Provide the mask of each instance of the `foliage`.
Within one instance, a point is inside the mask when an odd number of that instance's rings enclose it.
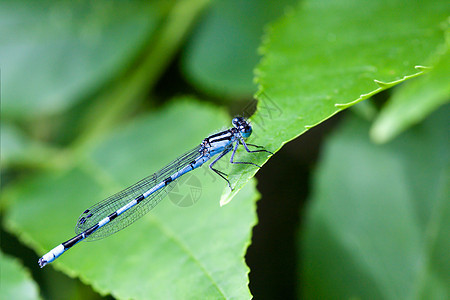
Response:
[[[374,2],[350,1],[346,3],[335,1],[313,1],[304,3],[273,25],[261,48],[263,58],[256,71],[256,79],[260,86],[258,98],[261,102],[258,110],[252,118],[259,131],[272,133],[262,135],[258,143],[266,145],[271,149],[279,149],[284,144],[342,110],[421,73],[416,67],[424,64],[437,51],[438,47],[446,47],[443,31],[440,26],[446,19],[445,1],[404,6],[403,1],[378,1]],[[238,188],[256,173],[256,168],[248,172],[240,172],[236,177]],[[443,86],[444,95],[449,83],[445,79],[435,84]],[[222,197],[222,203],[227,203],[234,193]],[[422,18],[414,18],[414,14],[420,14]],[[448,61],[443,61],[443,65],[448,65]],[[440,95],[438,104],[442,102]],[[428,114],[432,109],[425,110]]]
[[[7,255],[0,251],[0,277],[2,280],[1,290],[2,298],[7,299],[11,299],[18,298],[26,300],[27,299],[39,299],[37,286],[26,269],[15,259]]]
[[[447,252],[450,207],[448,199],[448,184],[449,140],[445,139],[449,110],[449,106],[433,114],[423,123],[408,131],[392,142],[384,145],[373,145],[368,137],[370,123],[357,118],[351,118],[341,125],[340,130],[330,137],[325,147],[321,163],[316,172],[314,191],[311,197],[311,204],[306,220],[306,230],[302,242],[303,250],[302,281],[306,298],[350,298],[356,295],[360,298],[399,299],[416,299],[425,298],[444,299],[450,292],[448,284],[450,266]]]
[[[425,118],[433,111],[443,104],[447,102],[450,91],[449,77],[450,71],[450,56],[448,51],[450,36],[441,48],[433,64],[433,68],[429,75],[421,77],[399,89],[395,92],[392,98],[380,114],[372,127],[371,134],[373,140],[380,142],[385,142],[391,139],[410,126],[417,123]]]
[[[243,102],[252,90],[251,72],[259,58],[254,52],[267,21],[280,17],[267,28],[260,47],[262,58],[255,70],[259,103],[251,120],[255,131],[249,141],[277,153],[285,144],[348,107],[368,120],[353,117],[341,124],[326,141],[323,156],[314,173],[311,196],[299,240],[298,260],[302,267],[296,281],[305,297],[412,298],[444,298],[450,294],[445,284],[449,280],[446,230],[448,226],[448,141],[444,140],[447,117],[449,96],[448,23],[449,7],[446,1],[318,1],[304,1],[294,6],[266,1],[226,1],[186,0],[182,1],[115,1],[43,2],[5,1],[0,4],[0,53],[2,69],[2,228],[18,238],[22,247],[42,254],[69,237],[77,216],[90,205],[157,170],[213,132],[230,126],[230,117],[221,106],[242,107],[237,114],[250,115],[253,110]],[[247,165],[229,166],[225,161],[218,166],[229,175],[233,191],[205,167],[185,177],[157,208],[130,227],[103,241],[79,244],[43,270],[37,270],[37,262],[23,259],[24,268],[31,269],[44,297],[61,297],[63,290],[56,296],[39,276],[50,276],[49,268],[79,279],[98,293],[119,298],[150,299],[247,299],[262,293],[250,289],[245,254],[252,238],[252,228],[257,222],[255,202],[259,197],[253,177],[259,168]],[[386,103],[360,102],[401,83]],[[263,165],[270,158],[264,154],[250,154],[240,150],[237,159]],[[296,186],[289,176],[280,171],[284,185]],[[17,255],[15,250],[2,243],[6,253]],[[390,142],[379,147],[369,140],[369,133],[376,142]],[[10,286],[2,275],[1,286]],[[186,90],[196,92],[197,96],[187,96]],[[292,198],[302,201],[295,193]]]

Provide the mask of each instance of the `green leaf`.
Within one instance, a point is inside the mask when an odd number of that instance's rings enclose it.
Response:
[[[0,251],[0,291],[3,299],[20,299],[24,300],[31,299],[40,299],[39,294],[38,287],[27,270],[19,263],[19,261],[7,255]]]
[[[12,165],[17,164],[24,164],[28,163],[35,164],[43,164],[43,157],[49,157],[50,155],[54,155],[54,150],[46,147],[45,145],[32,139],[21,131],[18,127],[11,123],[2,121],[0,129],[1,139],[1,162],[3,171]]]
[[[305,1],[296,9],[274,24],[270,29],[262,47],[263,58],[256,71],[260,92],[257,96],[260,101],[258,109],[252,119],[258,139],[252,143],[263,145],[272,152],[276,151],[284,144],[342,110],[355,104],[383,90],[419,74],[414,67],[425,63],[444,40],[443,32],[440,24],[449,16],[449,7],[446,0],[416,2],[406,5],[404,1],[396,0],[368,1],[339,1],[323,0],[321,1]],[[233,183],[236,187],[233,193],[224,192],[221,203],[227,203],[245,182],[256,173],[257,168],[249,166],[232,174]],[[267,158],[263,157],[258,164],[263,164]]]
[[[59,112],[72,106],[123,70],[137,54],[153,31],[159,18],[157,5],[136,1],[76,1],[45,1],[29,3],[28,1],[2,1],[0,5],[0,54],[2,66],[2,114],[13,115],[17,118],[23,118],[43,114]]]
[[[249,96],[255,92],[256,88],[253,82],[253,70],[259,59],[257,51],[265,24],[282,14],[287,4],[294,4],[293,0],[274,1],[221,0],[214,1],[190,39],[186,49],[183,54],[182,66],[187,78],[199,88],[209,93],[220,96],[229,95],[236,97]]]
[[[396,90],[384,109],[380,113],[371,130],[371,136],[373,140],[380,143],[389,141],[409,127],[421,121],[437,108],[450,100],[450,55],[447,47],[443,47],[437,61],[433,66],[432,70],[427,74],[410,82],[405,83],[405,85]]]
[[[409,130],[395,140],[385,145],[372,144],[368,136],[370,124],[355,118],[348,119],[327,142],[314,182],[310,208],[308,208],[300,253],[302,270],[302,290],[307,299],[448,299],[450,295],[449,283],[450,277],[450,256],[448,251],[450,244],[450,202],[449,143],[446,126],[450,107],[446,106],[429,117],[424,123]]]
[[[102,294],[111,294],[117,298],[149,299],[191,299],[200,297],[208,299],[226,299],[230,298],[247,299],[251,297],[248,287],[248,269],[244,261],[244,255],[250,240],[252,226],[256,223],[255,202],[257,196],[254,183],[240,193],[237,201],[228,207],[221,208],[218,201],[222,187],[227,184],[205,166],[185,175],[175,188],[155,209],[131,226],[109,238],[93,243],[80,243],[47,267],[54,267],[71,276],[76,276]],[[156,171],[175,158],[201,142],[204,137],[230,122],[229,117],[222,111],[190,101],[177,101],[165,109],[136,121],[97,141],[91,148],[85,149],[78,159],[74,158],[73,166],[65,170],[38,174],[19,185],[9,193],[13,203],[6,215],[6,226],[24,241],[42,254],[70,237],[78,215],[98,201]],[[181,126],[168,126],[174,123]]]
[[[32,146],[33,142],[15,126],[12,124],[5,122],[1,122],[1,135],[2,139],[1,148],[1,162],[4,168],[6,163],[6,168],[12,161],[19,161],[23,160],[25,155],[26,157],[29,152],[29,150]]]

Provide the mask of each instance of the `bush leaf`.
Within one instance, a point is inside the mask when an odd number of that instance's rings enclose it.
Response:
[[[271,27],[261,48],[263,58],[256,71],[256,79],[260,86],[258,109],[252,119],[258,138],[254,143],[266,146],[270,150],[274,152],[287,142],[340,111],[420,73],[415,67],[424,65],[435,52],[438,46],[444,42],[444,36],[441,24],[447,17],[449,13],[447,1],[423,1],[405,5],[404,1],[396,0],[368,1],[341,1],[324,0],[320,1],[305,1]],[[256,173],[257,168],[246,167],[233,174],[236,188],[233,193],[225,192],[220,203],[227,203],[245,182]],[[260,165],[266,161],[267,157],[261,157]]]
[[[450,212],[449,173],[448,167],[450,160],[448,152],[449,142],[445,137],[449,111],[448,106],[431,115],[424,123],[406,132],[390,143],[379,146],[369,141],[369,123],[350,117],[328,141],[314,181],[310,207],[307,212],[300,256],[302,269],[302,289],[306,298],[317,299],[321,298],[428,299],[445,299],[449,297],[450,257],[448,252],[450,223],[448,216]]]
[[[38,291],[38,287],[27,270],[20,264],[18,260],[11,257],[7,255],[0,251],[0,284],[1,294],[3,299],[21,299],[25,300],[32,299],[40,299]]]
[[[234,205],[221,209],[218,201],[222,187],[227,184],[205,166],[185,175],[173,191],[153,210],[131,226],[110,237],[94,243],[80,243],[47,267],[54,267],[72,276],[76,276],[102,294],[111,294],[117,298],[150,299],[192,299],[196,298],[225,299],[233,298],[246,299],[251,297],[248,287],[248,269],[244,261],[244,255],[250,240],[252,226],[256,223],[255,206],[256,195],[254,183],[243,191]],[[180,155],[199,144],[205,136],[231,122],[224,112],[189,101],[178,101],[159,112],[144,117],[101,139],[89,148],[85,148],[68,168],[57,171],[41,173],[20,184],[9,193],[13,203],[6,215],[6,226],[41,254],[71,237],[77,217],[87,208],[106,197],[149,175]],[[167,124],[178,124],[182,126],[167,126]]]
[[[199,88],[207,92],[221,97],[228,95],[235,97],[249,97],[255,92],[256,88],[254,84],[252,70],[258,62],[257,50],[263,30],[265,24],[282,14],[287,4],[294,4],[293,0],[274,1],[266,0],[255,1],[239,0],[221,0],[212,2],[210,7],[189,41],[183,55],[182,67],[188,79]]]
[[[135,57],[153,31],[160,17],[153,12],[162,11],[155,8],[157,3],[112,1],[44,1],[31,4],[26,1],[2,1],[0,5],[0,54],[2,66],[2,114],[11,115],[17,118],[24,118],[41,114],[48,114],[60,112],[70,107],[97,89],[124,69],[131,59]]]
[[[374,124],[371,130],[371,136],[374,141],[379,142],[387,142],[412,125],[421,121],[433,111],[450,100],[450,55],[447,47],[441,47],[443,49],[434,63],[432,68],[429,73],[408,83],[396,90],[387,104],[383,109]]]

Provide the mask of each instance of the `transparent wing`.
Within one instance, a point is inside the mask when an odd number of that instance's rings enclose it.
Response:
[[[86,210],[79,217],[74,231],[78,234],[97,224],[99,221],[113,213],[176,172],[182,169],[201,155],[200,151],[201,147],[200,145],[176,159],[156,173],[143,179],[135,184],[109,197]],[[170,191],[176,183],[176,179],[166,186],[150,195],[139,203],[125,212],[90,235],[86,240],[92,241],[104,238],[128,226],[144,215],[157,205]]]

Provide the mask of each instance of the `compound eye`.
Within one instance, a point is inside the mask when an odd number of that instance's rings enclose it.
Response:
[[[235,117],[234,119],[233,117],[232,123],[235,127],[239,127],[240,125],[240,119],[239,117]]]

